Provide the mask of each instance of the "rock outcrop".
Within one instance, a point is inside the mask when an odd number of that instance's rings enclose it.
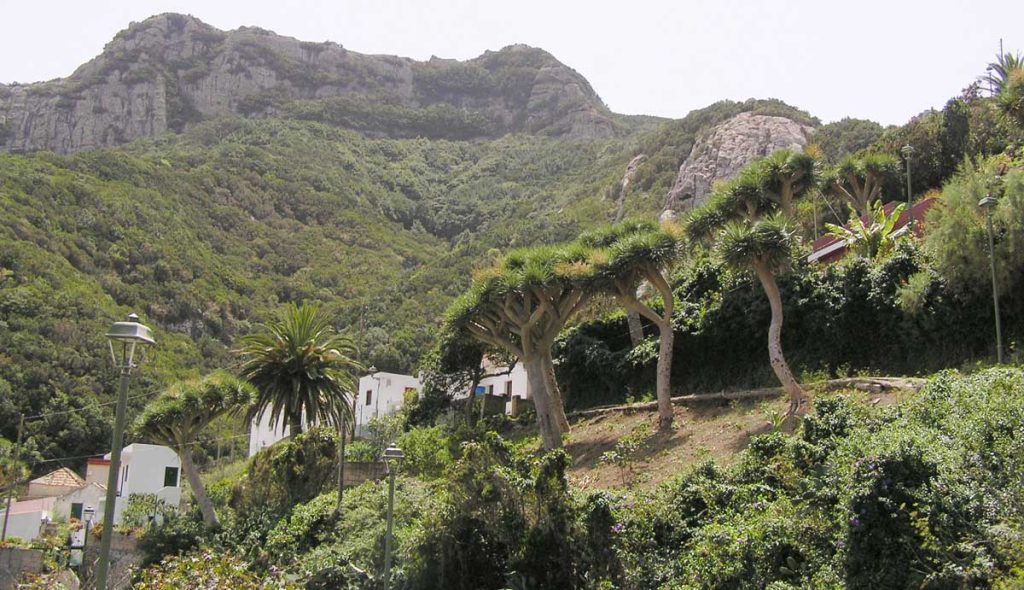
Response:
[[[618,186],[618,196],[616,204],[616,213],[614,221],[617,223],[622,220],[627,192],[635,174],[640,165],[646,158],[646,154],[639,154],[630,161]]]
[[[358,54],[334,43],[308,43],[253,27],[222,32],[190,16],[164,13],[118,33],[101,54],[64,79],[25,85],[0,85],[0,151],[50,150],[65,153],[114,145],[171,131],[181,131],[205,119],[225,115],[256,117],[285,116],[317,120],[384,135],[466,138],[494,136],[517,131],[569,137],[602,137],[614,134],[610,112],[583,77],[542,50],[517,44],[464,62],[434,58],[426,62],[391,56]]]
[[[744,167],[753,161],[766,156],[779,149],[802,150],[808,141],[812,127],[785,117],[754,114],[750,112],[743,112],[713,127],[697,140],[690,153],[680,168],[673,186],[667,194],[662,215],[670,217],[675,214],[691,210],[703,204],[717,182],[731,179]]]

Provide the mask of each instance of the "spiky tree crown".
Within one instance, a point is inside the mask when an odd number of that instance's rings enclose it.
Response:
[[[364,369],[355,359],[356,347],[351,339],[335,332],[328,318],[312,305],[298,306],[291,304],[281,318],[267,323],[260,332],[243,337],[237,353],[243,358],[239,374],[257,388],[258,396],[248,417],[260,419],[269,408],[271,421],[275,423],[282,416],[292,417],[303,414],[309,419],[315,419],[325,423],[335,423],[340,417],[351,415],[351,409],[345,398],[355,392],[355,373]]]
[[[192,438],[211,421],[222,415],[248,411],[255,397],[255,391],[252,385],[225,372],[216,372],[203,378],[177,382],[164,391],[146,407],[136,420],[134,430],[138,435],[164,443],[177,444],[180,438]]]

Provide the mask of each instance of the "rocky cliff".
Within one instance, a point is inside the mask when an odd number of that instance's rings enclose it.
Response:
[[[567,137],[605,137],[615,132],[610,113],[583,77],[542,50],[516,44],[464,62],[433,58],[425,63],[401,57],[359,54],[334,43],[307,43],[253,27],[223,32],[187,15],[163,14],[131,26],[114,37],[101,54],[64,79],[27,85],[0,85],[0,151],[47,150],[64,153],[107,146],[184,129],[200,121],[227,114],[254,117],[278,116],[317,120],[380,135],[460,138],[491,137],[517,131]]]
[[[712,190],[714,183],[732,178],[744,167],[753,161],[766,156],[779,149],[802,150],[807,143],[813,127],[786,117],[742,112],[709,129],[700,136],[679,169],[675,182],[667,194],[663,210],[668,215],[693,209],[703,204]]]

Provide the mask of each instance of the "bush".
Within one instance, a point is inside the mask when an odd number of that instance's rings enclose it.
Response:
[[[400,466],[403,472],[429,479],[440,477],[453,462],[453,456],[450,448],[451,442],[443,426],[435,426],[430,428],[415,428],[401,435],[397,444],[403,450],[405,457]]]
[[[211,537],[210,532],[199,518],[195,515],[183,515],[175,513],[164,517],[163,522],[145,531],[140,537],[138,547],[142,555],[141,565],[146,566],[157,563],[169,556],[177,556],[196,549],[209,541]]]
[[[289,590],[297,587],[275,576],[261,577],[251,572],[241,560],[229,554],[219,554],[207,551],[202,551],[179,556],[169,557],[158,565],[152,566],[141,572],[138,580],[132,587],[138,590],[177,590],[183,588],[209,588],[239,590]]]

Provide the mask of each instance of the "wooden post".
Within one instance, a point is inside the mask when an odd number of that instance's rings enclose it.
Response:
[[[7,531],[14,491],[17,486],[18,481],[12,481],[7,494],[4,520],[4,524],[0,533],[0,542],[6,540]],[[23,436],[24,424],[24,414],[20,416],[15,448],[11,463],[13,468],[12,474],[16,468],[16,463],[21,454],[21,448]]]

